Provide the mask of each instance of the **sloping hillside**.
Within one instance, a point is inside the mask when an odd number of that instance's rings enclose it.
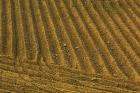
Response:
[[[0,0],[0,74],[0,93],[139,93],[140,91],[140,0]]]

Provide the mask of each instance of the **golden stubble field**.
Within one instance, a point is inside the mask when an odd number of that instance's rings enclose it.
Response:
[[[140,93],[140,0],[0,0],[0,93]]]

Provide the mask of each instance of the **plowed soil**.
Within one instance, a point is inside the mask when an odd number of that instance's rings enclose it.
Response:
[[[0,0],[0,93],[140,93],[140,0]]]

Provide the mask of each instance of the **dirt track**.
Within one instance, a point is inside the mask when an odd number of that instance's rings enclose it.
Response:
[[[140,0],[0,0],[0,93],[139,93],[140,91]]]

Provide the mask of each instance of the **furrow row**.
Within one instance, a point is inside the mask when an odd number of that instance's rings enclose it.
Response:
[[[2,0],[1,3],[1,11],[0,9],[1,13],[1,21],[0,19],[1,23],[1,33],[0,31],[1,35],[1,47],[2,51],[1,49],[1,55],[12,56],[13,54],[13,50],[12,52],[13,46],[12,47],[13,39],[13,35],[12,24],[12,20],[11,16],[12,18],[11,13],[11,1],[10,0],[4,1]]]
[[[71,92],[75,93],[75,91],[80,93],[84,93],[87,87],[89,93],[92,91],[101,92],[117,92],[115,93],[124,92],[133,92],[140,91],[139,87],[130,88],[133,84],[138,86],[140,81],[140,9],[140,5],[139,0],[109,0],[102,1],[98,0],[32,0],[0,0],[0,69],[4,70],[9,72],[18,74],[21,79],[23,74],[35,78],[42,78],[42,80],[35,81],[40,87],[47,90],[42,90],[36,91],[35,86],[31,91],[31,88],[28,88],[30,92],[56,92],[60,93]],[[0,91],[5,91],[7,86],[10,90],[9,91],[17,92],[16,87],[13,83],[2,82],[0,85]],[[78,75],[86,75],[86,78],[99,76],[103,79],[100,80],[94,79],[91,81],[79,79]],[[117,79],[118,80],[126,81],[125,83],[116,83]],[[57,71],[59,75],[54,75]],[[110,86],[113,86],[113,89],[111,90]],[[60,82],[62,85],[58,86]],[[46,83],[49,87],[45,86]],[[52,81],[50,80],[55,79]],[[95,84],[94,86],[93,81]],[[77,87],[78,89],[74,88]]]
[[[137,30],[134,31],[134,30],[131,30],[132,32],[135,36],[138,41],[140,40],[140,33],[139,30],[140,30],[140,18],[139,18],[140,16],[137,15],[137,13],[140,13],[140,12],[138,12],[138,7],[135,5],[135,6],[133,5],[133,3],[130,3],[130,6],[129,3],[128,3],[129,1],[128,2],[123,1],[123,2],[120,2],[120,6],[124,9],[124,11],[126,11],[127,14],[134,23],[134,25],[136,25],[138,29],[138,31]],[[136,8],[134,9],[134,7]],[[125,7],[124,6],[125,6]],[[134,6],[134,7],[133,6]]]
[[[111,3],[107,5],[110,5],[111,8],[112,6],[112,8],[116,14],[114,15],[116,16],[112,15],[110,16],[114,16],[113,17],[118,25],[118,27],[120,27],[125,31],[121,31],[124,36],[128,41],[132,47],[133,49],[138,55],[139,57],[139,53],[140,49],[139,51],[140,46],[139,42],[135,39],[132,33],[129,32],[133,31],[131,30],[138,31],[140,30],[136,30],[135,24],[134,26],[133,23],[130,19],[129,21],[129,18],[125,13],[117,4],[118,3],[113,3],[112,1],[112,5]]]
[[[19,0],[20,2],[21,9],[21,13],[23,25],[23,29],[24,37],[26,48],[27,53],[25,54],[27,54],[27,58],[30,60],[36,60],[38,50],[37,52],[37,47],[38,49],[36,41],[35,37],[36,39],[35,34],[35,29],[33,25],[33,23],[32,14],[30,13],[32,13],[30,7],[30,3],[28,1],[30,0],[22,0],[24,1]],[[18,10],[20,8],[19,6]],[[17,12],[16,10],[15,12]]]
[[[120,48],[120,46],[118,46],[117,42],[116,42],[110,33],[108,28],[106,28],[106,27],[102,21],[103,20],[98,20],[100,19],[99,17],[97,22],[97,16],[96,19],[94,17],[93,21],[97,27],[98,30],[101,36],[108,47],[111,54],[115,59],[119,68],[120,68],[123,73],[125,73],[126,77],[127,75],[129,79],[130,77],[131,79],[131,75],[134,76],[131,74],[132,75],[128,74],[127,71],[127,70],[130,66],[131,69],[133,69],[132,73],[135,73],[137,74],[134,69],[135,68],[131,67],[129,60],[127,58],[124,53]],[[97,10],[98,11],[103,11],[103,8],[101,6],[103,5],[100,5],[100,2],[94,1],[97,3],[93,5]],[[136,75],[137,78],[140,78],[138,77],[140,76]],[[93,13],[92,16],[94,16]],[[103,4],[105,3],[104,1]],[[99,7],[101,8],[98,8]]]
[[[109,31],[107,32],[111,33],[111,34],[115,40],[124,52],[128,59],[130,59],[130,61],[131,61],[134,66],[135,64],[134,68],[136,66],[137,67],[137,71],[139,71],[139,67],[138,64],[140,59],[139,58],[131,48],[129,44],[128,42],[127,44],[127,42],[123,36],[119,31],[121,29],[117,28],[117,26],[116,25],[110,17],[102,7],[100,10],[101,11],[97,10],[99,13],[99,16],[101,16],[103,21],[105,22],[103,23],[107,22],[106,23],[107,28],[110,28],[108,29]],[[108,43],[110,43],[109,41]]]
[[[84,86],[88,88],[88,87],[91,88],[96,89],[101,91],[105,90],[103,91],[110,91],[111,93],[110,87],[109,88],[110,85],[109,83],[109,87],[108,85],[105,86],[108,86],[108,88],[107,88],[104,86],[103,85],[101,82],[100,83],[96,83],[96,80],[93,84],[91,81],[91,83],[83,81],[80,81],[73,78],[68,77],[64,77],[62,76],[63,79],[62,80],[58,78],[60,77],[54,77],[58,79],[57,81],[54,86],[57,87],[59,86],[55,85],[60,81],[62,83],[68,85],[66,83],[73,85],[77,85],[78,83],[78,86]],[[27,82],[37,83],[47,85],[45,84],[50,85],[46,82],[52,82],[51,80],[56,80],[54,79],[49,75],[49,77],[48,76],[46,73],[47,76],[44,81],[43,77],[41,80],[37,79],[37,78],[36,76],[35,81],[33,78],[35,77],[33,76],[32,78],[29,79],[28,77],[23,75],[22,78],[19,78],[25,81],[24,82],[26,81]],[[118,92],[116,91],[120,92],[118,91],[129,92],[127,91],[132,92],[130,90],[126,90],[121,88],[113,87],[111,89],[113,88],[115,93],[115,91]],[[17,83],[13,80],[9,80],[7,81],[6,78],[2,78],[1,80],[6,80],[6,81],[10,83],[10,82],[14,82]],[[4,74],[4,73],[3,71],[3,76],[2,77],[6,76],[7,75],[9,74]],[[72,81],[75,81],[75,83],[73,82],[72,84]],[[134,92],[136,90],[131,90]],[[30,80],[32,81],[29,80],[32,79],[33,79],[33,80],[34,81]],[[60,85],[60,83],[57,84]],[[19,85],[22,86],[22,85],[23,84]],[[12,78],[14,75],[13,73],[13,75]],[[15,75],[17,76],[16,73]],[[10,71],[9,73],[11,73]],[[38,78],[40,78],[39,76]],[[101,85],[99,84],[101,83]],[[132,88],[134,89],[134,87]],[[25,79],[22,79],[23,78]],[[56,81],[53,81],[54,82]],[[50,77],[50,79],[49,78]]]

